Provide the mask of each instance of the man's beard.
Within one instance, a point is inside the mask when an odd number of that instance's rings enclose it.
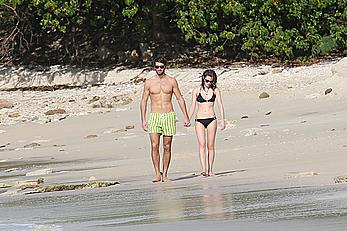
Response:
[[[161,76],[165,75],[165,71],[163,69],[161,72],[156,70],[156,74],[159,76]]]

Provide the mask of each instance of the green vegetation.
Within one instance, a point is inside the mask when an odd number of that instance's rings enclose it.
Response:
[[[6,64],[38,64],[45,65],[68,64],[83,66],[106,66],[121,63],[130,63],[136,65],[146,64],[152,56],[163,53],[172,58],[182,59],[193,56],[197,59],[201,58],[216,57],[228,60],[243,60],[260,61],[266,59],[288,62],[324,57],[333,54],[341,54],[347,50],[347,0],[250,0],[246,1],[234,0],[153,0],[149,1],[141,0],[0,0],[0,62]]]

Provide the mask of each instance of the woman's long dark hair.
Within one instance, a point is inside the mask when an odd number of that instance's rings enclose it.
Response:
[[[213,78],[213,80],[211,86],[212,86],[212,90],[215,90],[217,87],[217,75],[215,71],[213,70],[207,69],[209,70],[206,70],[203,72],[201,85],[204,90],[205,77],[208,76],[214,77]]]

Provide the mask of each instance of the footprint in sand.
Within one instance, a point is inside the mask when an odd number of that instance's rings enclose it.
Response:
[[[138,137],[137,135],[134,135],[134,133],[130,133],[125,136],[120,137],[117,139],[124,139],[122,140],[132,139]]]
[[[106,134],[121,133],[127,132],[127,129],[123,129],[117,128],[119,129],[115,128],[111,128],[111,129],[105,131],[102,133]]]
[[[244,133],[244,136],[251,136],[258,135],[261,130],[262,132],[262,129],[258,128],[248,128],[250,129],[246,129],[239,131],[242,133]]]
[[[215,175],[215,176],[220,177],[234,175],[232,174],[248,171],[244,169],[240,169],[238,170],[233,170],[220,172],[216,172]]]
[[[236,125],[236,121],[234,120],[226,120],[225,127],[226,125],[225,130],[228,130],[234,128]]]
[[[309,177],[316,176],[320,174],[315,172],[310,171],[312,172],[308,171],[310,172],[289,172],[287,175],[288,178],[294,178]]]

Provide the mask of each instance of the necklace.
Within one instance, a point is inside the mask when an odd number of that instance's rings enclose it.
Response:
[[[202,89],[206,96],[208,95],[209,91],[209,90],[208,88],[206,92],[204,87],[203,89],[202,87]]]

